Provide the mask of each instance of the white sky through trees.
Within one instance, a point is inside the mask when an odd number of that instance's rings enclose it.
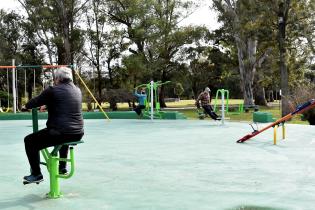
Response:
[[[211,2],[210,0],[206,0],[202,1],[198,0],[196,1],[197,7],[193,11],[187,18],[180,22],[180,25],[190,25],[188,24],[197,25],[204,25],[211,30],[217,29],[219,27],[219,23],[217,21],[217,16],[215,12],[210,9]],[[3,9],[7,11],[12,10],[16,10],[23,11],[23,10],[20,4],[17,0],[0,0],[0,9]]]

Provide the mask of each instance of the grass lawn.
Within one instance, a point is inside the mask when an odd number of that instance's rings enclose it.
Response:
[[[174,102],[167,102],[167,108],[171,108],[174,111],[178,111],[183,113],[189,118],[187,119],[192,119],[199,120],[197,113],[197,110],[195,106],[195,101],[193,100],[180,100],[182,101]],[[244,113],[233,113],[233,110],[232,111],[227,114],[226,115],[227,118],[231,118],[228,120],[235,121],[239,121],[252,122],[253,116],[253,110],[251,110],[247,113],[243,112]],[[273,118],[279,119],[281,114],[280,113],[280,109],[279,102],[277,101],[273,103],[269,107],[261,106],[259,107],[259,111],[272,113]],[[229,101],[229,105],[232,109],[237,110],[239,104],[243,103],[243,99],[230,99]],[[307,120],[306,122],[301,120],[301,115],[299,115],[295,117],[290,121],[287,123],[300,124],[308,124]],[[128,104],[126,103],[118,103],[118,110],[123,111],[131,110],[128,106]],[[102,106],[105,111],[109,111],[109,103],[103,103]],[[83,109],[86,110],[86,104],[83,104]],[[212,100],[212,105],[214,105],[214,100]],[[216,112],[220,115],[220,111]],[[206,118],[207,121],[211,118]],[[220,107],[220,103],[218,106]],[[218,102],[221,103],[221,101]]]
[[[194,107],[194,101],[192,100],[187,100],[179,102],[179,106],[176,106],[177,101],[170,104],[166,104],[170,107],[175,108],[180,108],[178,109],[173,109],[183,113],[190,119],[198,119],[197,111]],[[226,115],[227,118],[231,118],[228,120],[237,121],[241,121],[252,122],[253,116],[253,110],[251,110],[247,113],[243,112],[244,113],[237,113],[232,111],[227,114]],[[265,106],[261,106],[259,107],[259,111],[264,112],[268,112],[272,113],[273,118],[279,119],[281,116],[279,102],[273,102],[270,107]],[[229,104],[229,106],[234,107],[234,110],[237,109],[239,104],[243,103],[243,100],[239,99],[230,99]],[[306,122],[301,120],[301,115],[297,115],[290,121],[287,123],[300,124],[308,124],[307,120]],[[184,107],[191,107],[191,109],[180,109]],[[217,115],[218,113],[220,116],[221,111],[217,111]],[[212,100],[212,105],[214,105],[213,102]],[[186,102],[186,106],[184,105]]]

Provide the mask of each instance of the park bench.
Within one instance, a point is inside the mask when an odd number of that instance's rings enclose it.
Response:
[[[250,111],[248,110],[252,110],[250,109],[254,110],[254,112],[260,111],[259,110],[259,106],[257,105],[244,105],[244,110],[246,113]]]

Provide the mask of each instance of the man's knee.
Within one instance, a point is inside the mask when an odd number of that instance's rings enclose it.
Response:
[[[26,147],[34,149],[37,149],[36,141],[34,141],[34,135],[30,134],[31,135],[27,135],[24,139],[24,143]]]
[[[26,144],[30,144],[32,137],[31,139],[31,135],[32,134],[28,135],[24,138],[24,143]]]

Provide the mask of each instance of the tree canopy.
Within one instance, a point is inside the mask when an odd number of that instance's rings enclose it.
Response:
[[[178,0],[60,0],[18,0],[24,13],[20,14],[14,11],[0,11],[0,58],[2,65],[11,65],[11,59],[15,59],[18,65],[35,64],[75,64],[79,69],[84,79],[100,101],[109,99],[105,94],[115,90],[130,90],[142,83],[148,83],[151,79],[164,82],[170,80],[174,83],[173,90],[161,88],[160,93],[161,107],[165,106],[164,98],[176,95],[182,98],[193,98],[207,86],[214,90],[221,88],[229,89],[233,98],[244,98],[245,105],[267,105],[266,97],[267,93],[282,90],[282,97],[288,98],[298,84],[309,84],[314,82],[315,22],[314,14],[315,0],[275,0],[269,1],[249,0],[213,0],[211,9],[217,13],[217,18],[221,26],[213,31],[202,25],[182,25],[181,21],[191,15],[198,6],[198,2]],[[29,96],[23,96],[22,89],[19,97],[31,97],[33,84],[33,70],[26,71]],[[0,91],[6,92],[8,88],[5,82],[7,78],[5,71],[0,71]],[[37,73],[35,80],[36,86],[41,86],[41,77]],[[18,76],[23,81],[21,72]]]

